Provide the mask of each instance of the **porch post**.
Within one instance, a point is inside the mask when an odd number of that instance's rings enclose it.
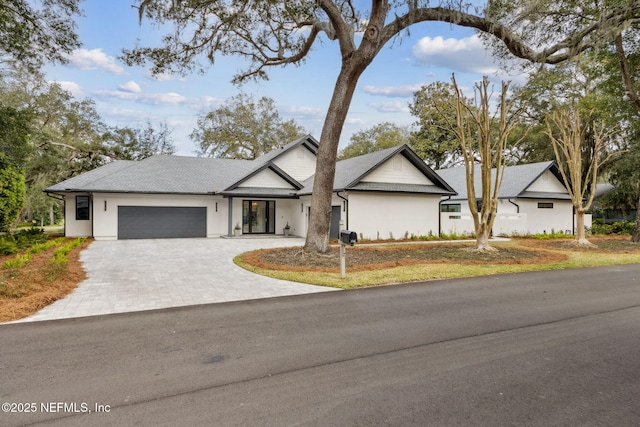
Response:
[[[233,235],[233,197],[229,196],[228,199],[228,237],[232,237]]]

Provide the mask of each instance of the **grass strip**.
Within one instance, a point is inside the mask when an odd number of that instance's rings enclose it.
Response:
[[[258,274],[278,279],[343,289],[349,289],[400,283],[454,278],[458,278],[513,273],[577,268],[640,263],[640,252],[625,253],[592,252],[565,250],[549,250],[545,251],[565,256],[558,261],[535,263],[493,264],[489,263],[483,264],[456,262],[443,263],[437,262],[426,262],[418,264],[379,269],[347,272],[346,278],[342,279],[339,272],[305,271],[292,271],[280,270],[258,267],[245,261],[245,253],[234,258],[234,262],[241,267]]]

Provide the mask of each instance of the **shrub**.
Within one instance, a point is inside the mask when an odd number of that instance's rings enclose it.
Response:
[[[18,247],[14,240],[10,238],[4,238],[0,239],[0,256],[6,255],[10,255],[18,253]]]
[[[68,260],[67,256],[69,252],[86,241],[86,238],[77,238],[71,242],[59,248],[54,251],[54,257],[52,261],[53,264],[65,264]]]
[[[567,238],[569,236],[568,235],[561,231],[556,232],[553,229],[551,233],[547,233],[545,232],[532,235],[533,238],[545,240],[543,239]]]
[[[25,248],[30,246],[36,243],[44,242],[47,240],[47,236],[44,233],[44,229],[36,227],[32,227],[27,229],[23,229],[13,234],[4,236],[4,240],[11,240],[16,244],[18,248]]]
[[[18,255],[13,259],[6,261],[1,265],[5,269],[14,269],[23,267],[28,264],[31,259],[31,256],[27,254],[23,255]]]
[[[629,235],[633,234],[634,228],[634,223],[627,221],[618,221],[611,224],[607,224],[601,219],[594,219],[591,230],[592,234],[613,235]]]
[[[50,248],[58,245],[64,242],[67,238],[61,237],[54,240],[49,240],[43,243],[37,243],[27,250],[27,253],[31,254],[35,254],[43,252]]]

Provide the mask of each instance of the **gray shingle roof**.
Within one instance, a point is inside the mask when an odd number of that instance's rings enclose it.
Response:
[[[239,184],[264,169],[270,168],[297,189],[301,185],[272,163],[273,159],[290,149],[299,145],[305,145],[311,150],[317,149],[317,142],[309,135],[285,146],[254,161],[157,155],[140,161],[117,161],[49,187],[44,191],[51,192],[98,192],[176,194],[205,194],[220,193],[228,195],[247,195],[282,197],[290,197],[296,195],[296,190],[277,188],[241,188]],[[402,145],[373,153],[337,162],[334,191],[352,190],[421,193],[449,195],[454,194],[454,190],[439,176],[432,170],[406,145]],[[359,182],[364,176],[396,154],[401,154],[430,179],[436,185],[413,185],[397,183],[365,183]],[[313,176],[303,183],[298,195],[310,194],[313,186]]]
[[[155,193],[194,194],[205,194],[220,191],[250,172],[255,166],[251,161],[239,160],[158,155],[136,162],[115,162],[65,181],[48,188],[47,192],[82,191]]]
[[[71,178],[47,188],[45,191],[50,192],[63,192],[72,189],[78,189],[85,188],[100,180],[107,178],[113,174],[117,174],[124,169],[136,164],[136,161],[114,161],[103,166]]]
[[[358,190],[377,191],[389,191],[443,194],[454,194],[454,190],[422,161],[418,156],[405,145],[401,145],[372,153],[336,162],[336,170],[334,182],[334,191]],[[371,184],[358,182],[368,173],[395,155],[400,153],[403,155],[424,173],[436,185],[432,186],[408,186],[404,184]],[[312,176],[304,182],[304,187],[299,194],[311,194],[315,177]]]
[[[548,161],[523,165],[509,166],[504,169],[504,174],[502,184],[499,193],[499,197],[504,199],[521,197],[530,198],[545,198],[568,199],[568,196],[560,195],[557,193],[543,193],[526,191],[529,186],[542,175],[545,171],[549,170],[563,182],[556,165],[554,161]],[[441,177],[455,189],[458,195],[451,198],[451,200],[467,200],[466,177],[465,167],[454,167],[456,168],[441,169],[436,171]],[[475,179],[474,183],[477,197],[480,198],[481,190],[481,183],[479,169],[476,169]],[[492,171],[492,178],[495,179],[495,168]]]

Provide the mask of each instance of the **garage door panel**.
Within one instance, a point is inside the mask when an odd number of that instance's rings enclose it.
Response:
[[[145,206],[118,206],[118,239],[174,238],[206,237],[206,207],[167,207]]]

